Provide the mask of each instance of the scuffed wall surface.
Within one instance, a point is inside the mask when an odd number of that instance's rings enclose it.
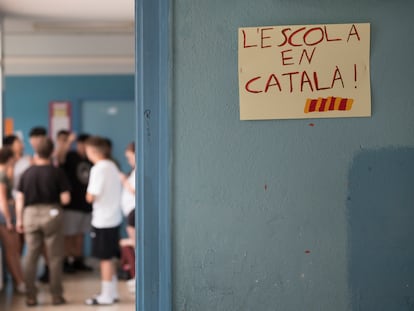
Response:
[[[414,142],[414,109],[412,91],[414,40],[411,35],[413,4],[408,1],[298,1],[229,1],[176,0],[173,12],[173,129],[173,283],[174,311],[233,310],[281,311],[315,310],[330,311],[357,310],[351,297],[353,283],[349,281],[348,216],[349,172],[356,154],[368,149],[390,146],[412,146]],[[353,22],[371,22],[371,72],[373,107],[373,118],[264,121],[238,121],[237,27],[251,26]]]

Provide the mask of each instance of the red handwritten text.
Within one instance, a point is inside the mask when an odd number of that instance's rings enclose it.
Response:
[[[260,93],[264,92],[267,93],[271,91],[278,91],[280,92],[287,91],[291,93],[296,91],[302,92],[306,89],[313,92],[323,90],[332,89],[337,86],[344,88],[345,86],[341,72],[337,65],[332,71],[332,77],[330,81],[324,81],[323,85],[319,80],[318,72],[313,72],[309,73],[305,70],[301,72],[297,71],[280,74],[273,73],[268,76],[256,76],[246,82],[245,86],[245,90],[250,93]]]
[[[323,42],[329,42],[344,41],[348,42],[352,39],[361,40],[359,33],[356,26],[352,24],[348,32],[341,37],[337,34],[335,36],[329,33],[328,26],[304,26],[297,29],[293,29],[290,27],[282,28],[282,29],[274,27],[257,28],[256,33],[252,32],[247,33],[245,30],[242,30],[243,42],[243,48],[259,48],[261,49],[275,47],[283,47],[288,46],[292,47],[311,46],[316,46]]]

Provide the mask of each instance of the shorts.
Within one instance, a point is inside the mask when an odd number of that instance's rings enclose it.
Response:
[[[135,209],[134,209],[128,214],[127,219],[127,225],[135,228]]]
[[[85,213],[80,211],[70,210],[63,210],[64,220],[64,236],[71,236],[81,234],[89,233],[91,230],[91,213]]]
[[[96,258],[106,260],[111,259],[116,257],[120,259],[120,250],[119,246],[120,234],[120,226],[109,228],[96,228],[92,227],[91,236],[91,240],[92,248],[91,255]]]

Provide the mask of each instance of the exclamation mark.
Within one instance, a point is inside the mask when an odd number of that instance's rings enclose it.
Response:
[[[357,81],[357,68],[355,63],[354,65],[354,80],[356,84]],[[355,84],[355,88],[357,88],[357,85]]]

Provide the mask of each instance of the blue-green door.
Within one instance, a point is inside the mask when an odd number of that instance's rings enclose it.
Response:
[[[124,151],[128,143],[134,140],[136,131],[135,122],[135,106],[133,101],[84,101],[81,105],[81,131],[93,135],[97,135],[110,138],[113,144],[113,156],[120,165],[123,172],[128,172],[130,168],[126,161],[124,154]]]

